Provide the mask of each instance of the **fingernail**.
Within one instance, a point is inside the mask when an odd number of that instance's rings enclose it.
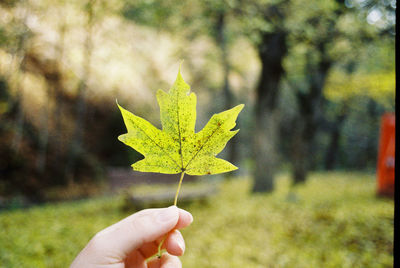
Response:
[[[162,210],[157,217],[157,220],[162,223],[168,222],[174,220],[175,220],[177,214],[176,211],[176,206],[172,206]]]

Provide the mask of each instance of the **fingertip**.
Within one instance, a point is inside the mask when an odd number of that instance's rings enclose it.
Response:
[[[166,241],[165,246],[166,250],[172,255],[177,256],[181,256],[184,254],[185,250],[185,243],[182,234],[177,230],[175,230],[171,233],[170,233]]]
[[[181,209],[179,210],[180,212],[180,216],[184,217],[188,220],[189,224],[193,222],[193,217],[191,213],[185,210]]]
[[[179,209],[179,219],[175,228],[178,229],[180,229],[186,227],[192,223],[193,222],[193,218],[192,214],[185,210],[181,209]]]
[[[178,257],[167,254],[163,254],[162,258],[161,259],[161,263],[160,268],[182,268],[182,264],[179,258]]]

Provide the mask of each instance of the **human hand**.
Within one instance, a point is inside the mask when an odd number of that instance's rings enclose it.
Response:
[[[125,267],[134,268],[178,268],[182,266],[178,257],[184,253],[185,245],[182,235],[178,230],[187,226],[194,220],[190,213],[175,206],[172,206],[167,208],[142,210],[112,225],[96,234],[74,260],[69,268],[101,268],[109,267],[116,268],[121,268]],[[158,245],[167,234],[163,247],[168,252],[163,254],[160,259],[156,258],[148,262],[145,260],[158,252]]]

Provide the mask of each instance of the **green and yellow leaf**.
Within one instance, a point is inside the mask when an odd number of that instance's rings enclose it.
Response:
[[[183,79],[179,70],[175,83],[168,93],[161,90],[157,91],[157,98],[160,108],[160,117],[162,125],[162,131],[147,121],[135,115],[118,105],[123,117],[128,133],[119,136],[119,140],[144,155],[144,159],[132,164],[133,170],[144,172],[154,172],[170,174],[174,174],[183,172],[190,175],[200,175],[224,173],[237,169],[237,167],[226,161],[215,156],[222,151],[226,144],[239,130],[232,131],[236,124],[236,118],[245,105],[239,105],[231,109],[214,115],[200,132],[195,133],[196,111],[196,95],[190,92],[190,87]]]

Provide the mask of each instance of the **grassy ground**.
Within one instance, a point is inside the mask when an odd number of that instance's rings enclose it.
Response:
[[[250,181],[245,179],[229,181],[222,184],[220,192],[206,203],[194,203],[184,208],[193,213],[195,221],[188,229],[183,231],[186,242],[186,252],[182,260],[185,268],[194,267],[386,267],[392,267],[393,255],[393,213],[394,205],[392,200],[375,198],[375,176],[359,173],[319,173],[313,175],[306,184],[290,191],[287,176],[280,176],[277,181],[277,190],[271,195],[253,195],[249,193]],[[24,210],[4,212],[0,214],[0,267],[67,267],[74,257],[96,232],[129,214],[121,210],[123,203],[121,198],[113,197],[79,202],[55,204]]]

